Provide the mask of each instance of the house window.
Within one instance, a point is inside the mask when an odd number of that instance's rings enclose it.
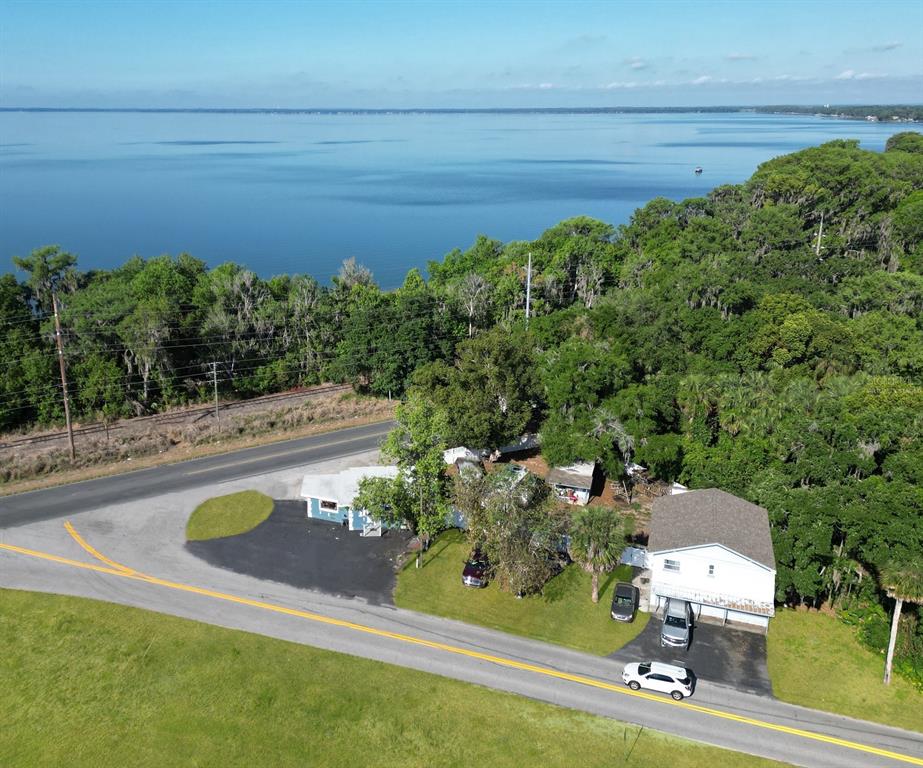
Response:
[[[320,502],[320,509],[327,511],[337,511],[338,506],[336,501],[322,500]]]
[[[675,560],[665,559],[664,562],[664,570],[678,573],[680,570],[680,562]]]
[[[708,567],[708,576],[710,577],[714,577],[715,573],[715,565],[713,564],[709,564]]]

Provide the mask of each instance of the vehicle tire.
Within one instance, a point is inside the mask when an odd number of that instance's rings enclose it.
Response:
[[[635,691],[639,690],[641,686],[638,682],[633,680],[628,683],[628,687]]]
[[[671,694],[672,698],[677,701],[681,701],[684,697],[682,693],[679,691],[673,691]]]

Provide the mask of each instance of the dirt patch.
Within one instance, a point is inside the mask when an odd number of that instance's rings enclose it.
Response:
[[[221,413],[218,421],[193,408],[185,418],[183,411],[171,412],[167,421],[124,421],[118,430],[83,435],[76,440],[77,458],[71,461],[66,440],[29,444],[18,444],[0,449],[0,496],[194,458],[386,420],[393,417],[393,402],[341,392],[316,394],[308,391],[295,398],[282,401],[254,402]]]

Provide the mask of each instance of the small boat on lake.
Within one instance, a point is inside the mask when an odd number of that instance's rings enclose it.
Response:
[[[697,166],[694,170],[695,175],[699,175],[703,173],[703,169],[701,166]]]

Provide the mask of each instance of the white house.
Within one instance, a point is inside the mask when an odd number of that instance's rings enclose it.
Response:
[[[653,503],[648,546],[648,566],[650,570],[651,607],[654,612],[670,597],[688,600],[697,614],[765,627],[774,613],[774,602],[776,569],[767,510],[719,489],[705,489],[658,497]]]
[[[381,535],[381,525],[370,519],[362,509],[353,509],[353,500],[358,491],[360,481],[366,477],[378,477],[395,478],[398,472],[397,467],[391,466],[366,466],[346,469],[334,474],[325,474],[305,475],[302,482],[301,495],[307,501],[307,517],[345,524],[350,531],[360,530],[365,535]]]

